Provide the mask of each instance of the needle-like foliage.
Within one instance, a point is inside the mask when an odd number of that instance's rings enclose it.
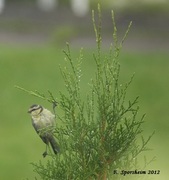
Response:
[[[101,21],[101,13],[100,6],[98,6],[98,12],[99,18],[98,26],[95,22],[95,15],[93,10],[92,17],[96,36],[97,52],[93,54],[93,60],[95,61],[96,71],[94,76],[88,86],[88,92],[85,99],[81,96],[81,66],[83,59],[83,54],[81,50],[79,58],[76,61],[72,58],[69,44],[67,44],[67,50],[64,51],[65,57],[68,63],[66,67],[60,69],[65,85],[66,93],[60,92],[59,106],[62,110],[62,115],[59,116],[59,120],[63,123],[56,129],[56,137],[59,143],[61,151],[57,156],[51,154],[51,158],[45,166],[40,162],[36,164],[33,164],[35,172],[37,172],[43,180],[107,180],[122,179],[124,176],[117,174],[124,170],[134,170],[139,167],[137,158],[143,151],[147,150],[147,144],[150,140],[151,136],[146,140],[142,137],[142,125],[144,121],[144,115],[140,118],[138,118],[138,113],[139,109],[138,104],[138,97],[131,101],[126,101],[126,95],[128,88],[132,81],[133,77],[125,85],[120,85],[119,78],[120,72],[119,55],[124,41],[131,26],[131,22],[121,42],[118,42],[117,29],[115,22],[113,10],[112,12],[113,28],[113,39],[114,45],[111,45],[109,53],[105,55],[102,52],[102,41],[101,30],[102,26]],[[47,99],[43,94],[36,92],[28,91],[29,93],[46,100],[53,104],[57,104],[54,97],[50,91]]]

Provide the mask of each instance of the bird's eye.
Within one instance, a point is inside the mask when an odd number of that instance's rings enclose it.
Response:
[[[30,113],[37,110],[40,110],[40,113],[43,109],[41,105],[39,105],[34,104],[29,108],[28,113]]]

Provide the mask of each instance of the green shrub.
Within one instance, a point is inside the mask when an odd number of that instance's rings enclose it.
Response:
[[[131,22],[121,42],[118,44],[117,31],[113,10],[112,13],[112,17],[114,30],[113,33],[114,46],[110,45],[110,51],[105,55],[101,49],[102,41],[101,30],[102,26],[101,21],[101,11],[98,5],[98,24],[96,26],[94,12],[93,10],[93,21],[97,45],[97,52],[93,54],[93,59],[95,62],[96,68],[95,75],[88,86],[88,91],[85,99],[82,98],[81,89],[81,75],[82,77],[81,67],[83,59],[83,54],[80,50],[80,56],[75,60],[72,58],[69,44],[67,44],[67,49],[64,53],[68,64],[63,69],[61,66],[61,72],[65,85],[66,93],[60,92],[60,96],[58,104],[62,111],[62,113],[56,116],[59,122],[56,128],[56,137],[61,149],[61,153],[57,155],[50,154],[50,158],[44,166],[41,161],[38,163],[33,163],[34,170],[43,180],[75,180],[96,179],[100,180],[115,179],[122,179],[124,176],[115,173],[119,173],[123,170],[134,170],[139,168],[138,158],[141,153],[147,149],[147,145],[152,135],[146,140],[142,136],[142,124],[144,121],[144,115],[140,118],[138,118],[138,114],[139,108],[137,104],[138,102],[138,97],[131,101],[126,101],[126,96],[128,88],[132,81],[133,77],[124,85],[120,85],[119,79],[120,71],[119,56],[123,43],[131,26]],[[33,95],[46,100],[50,102],[51,104],[56,105],[56,100],[50,91],[48,97],[36,91],[28,91],[23,88],[17,87]],[[148,165],[147,161],[145,161],[145,165]]]

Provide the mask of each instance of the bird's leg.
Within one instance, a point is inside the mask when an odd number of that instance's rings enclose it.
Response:
[[[48,145],[46,143],[46,149],[44,153],[43,154],[44,159],[48,154],[47,151],[47,147]]]
[[[53,103],[53,111],[56,117],[55,107],[56,109],[57,103],[55,100]]]

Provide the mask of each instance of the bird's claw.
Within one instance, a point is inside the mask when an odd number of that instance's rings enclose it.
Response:
[[[48,155],[47,152],[48,151],[46,151],[42,154],[44,158]]]

